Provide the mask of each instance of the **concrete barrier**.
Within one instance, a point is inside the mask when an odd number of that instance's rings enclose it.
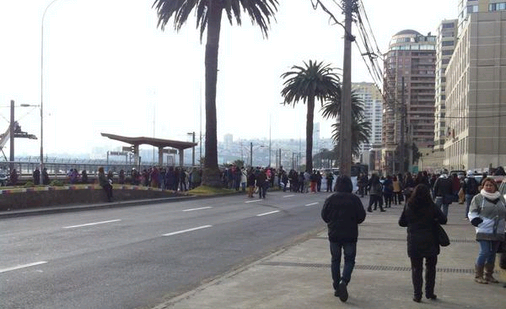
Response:
[[[82,204],[104,203],[107,199],[105,193],[99,185],[76,185],[74,186],[64,186],[58,187],[46,186],[27,188],[13,188],[0,190],[0,211],[16,210],[43,207]],[[147,187],[127,185],[113,185],[113,195],[114,201],[126,201],[143,199],[173,197],[181,195],[181,193],[153,188]]]

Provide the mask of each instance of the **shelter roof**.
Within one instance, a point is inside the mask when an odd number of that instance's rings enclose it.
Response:
[[[106,137],[133,145],[137,145],[146,144],[162,148],[166,147],[170,147],[178,149],[185,149],[193,147],[198,145],[197,143],[171,140],[155,138],[147,137],[130,137],[117,135],[106,133],[101,133],[102,136]]]

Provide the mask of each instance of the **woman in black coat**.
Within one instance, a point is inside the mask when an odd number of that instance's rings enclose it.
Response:
[[[415,188],[407,202],[399,220],[399,225],[403,227],[407,227],[407,253],[411,260],[412,276],[412,281],[414,289],[414,296],[413,300],[416,302],[421,302],[423,281],[422,275],[423,267],[423,259],[426,259],[425,288],[426,298],[434,300],[437,298],[434,291],[436,272],[437,256],[440,252],[440,247],[437,238],[437,227],[436,223],[445,224],[447,219],[439,208],[433,202],[430,193],[429,187],[423,184],[419,184]]]

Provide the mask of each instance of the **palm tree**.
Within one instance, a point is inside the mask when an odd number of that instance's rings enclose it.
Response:
[[[293,66],[291,71],[283,73],[281,77],[285,79],[281,93],[284,98],[284,105],[291,104],[295,107],[296,103],[301,100],[307,104],[306,139],[306,171],[312,173],[313,126],[315,102],[317,98],[321,103],[339,89],[339,77],[333,72],[333,68],[320,62],[312,61],[308,63],[304,62],[304,67],[298,66]]]
[[[247,12],[252,23],[259,26],[264,38],[267,38],[267,34],[271,20],[277,10],[278,0],[155,0],[153,4],[157,11],[158,19],[158,25],[163,31],[168,21],[172,18],[177,32],[186,22],[190,13],[194,11],[197,18],[197,28],[199,28],[201,42],[207,27],[207,37],[205,53],[205,88],[206,132],[205,157],[202,184],[217,187],[221,186],[220,173],[218,166],[217,143],[216,93],[218,64],[218,53],[222,15],[224,10],[231,25],[235,19],[236,24],[241,26],[241,11]]]
[[[336,118],[340,115],[341,111],[341,87],[339,86],[337,91],[329,97],[322,109],[322,116],[326,118]],[[352,102],[351,108],[352,110],[352,119],[357,118],[362,118],[364,113],[364,107],[363,103],[355,91],[352,90],[351,96]]]
[[[360,145],[369,143],[369,137],[371,133],[372,127],[370,122],[362,119],[358,119],[352,118],[351,130],[352,134],[351,139],[352,155],[356,157],[360,156]],[[336,123],[332,124],[333,129],[332,131],[333,133],[332,138],[337,144],[335,149],[338,154],[338,146],[340,139],[339,133],[340,125]]]
[[[351,138],[352,148],[352,154],[357,157],[360,153],[360,145],[363,143],[369,143],[369,137],[373,128],[369,121],[364,120],[364,106],[362,101],[356,93],[352,90],[352,122],[351,126],[352,134]],[[326,118],[338,118],[341,110],[341,90],[339,86],[339,90],[334,93],[325,104],[322,109],[322,115]],[[340,128],[338,124],[333,124],[333,133],[332,137],[336,143],[339,143],[339,130]]]

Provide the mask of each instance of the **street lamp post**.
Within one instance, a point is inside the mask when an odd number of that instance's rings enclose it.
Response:
[[[250,166],[253,167],[253,144],[254,143],[250,142]],[[256,145],[256,147],[260,148],[264,148],[268,146],[262,145]]]
[[[48,4],[45,9],[42,17],[41,24],[41,48],[40,71],[40,88],[41,86],[40,95],[40,116],[41,120],[40,137],[40,167],[42,171],[44,164],[44,156],[43,143],[44,138],[43,131],[44,128],[43,123],[43,118],[44,98],[43,94],[44,90],[44,36],[44,22],[46,14],[48,10],[54,3],[59,0],[54,0]]]

